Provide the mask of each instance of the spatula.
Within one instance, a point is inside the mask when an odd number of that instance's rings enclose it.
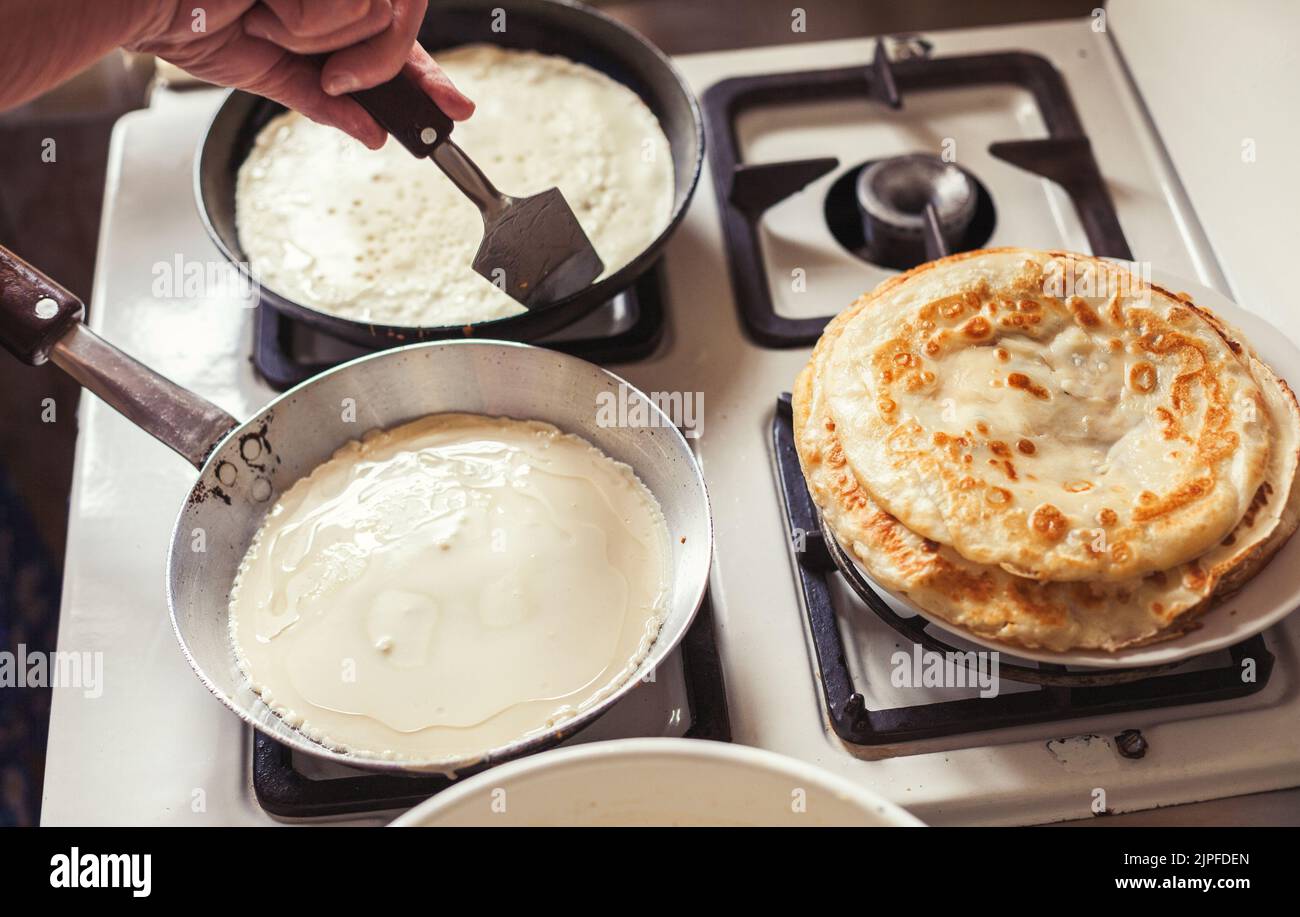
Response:
[[[520,199],[501,193],[459,146],[450,139],[453,123],[428,95],[402,74],[387,83],[351,95],[399,142],[417,158],[430,158],[468,198],[478,206],[484,222],[484,235],[472,265],[474,270],[530,310],[546,307],[586,288],[605,270],[602,262],[558,187]]]

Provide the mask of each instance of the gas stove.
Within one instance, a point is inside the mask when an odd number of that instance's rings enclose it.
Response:
[[[577,738],[694,732],[791,754],[870,786],[931,824],[1033,823],[1092,818],[1099,788],[1111,814],[1289,787],[1299,782],[1300,620],[1295,616],[1261,636],[1250,652],[1272,664],[1244,689],[1231,652],[1137,680],[1079,684],[1048,668],[1025,664],[1026,682],[1007,677],[999,698],[981,698],[979,687],[893,688],[887,671],[892,654],[926,645],[927,635],[894,621],[791,535],[816,530],[788,452],[786,394],[826,318],[896,270],[872,261],[865,229],[845,205],[864,166],[919,152],[961,165],[979,196],[972,222],[946,244],[1029,245],[1135,258],[1225,294],[1233,292],[1130,82],[1111,35],[1082,20],[911,36],[812,43],[678,57],[676,63],[709,111],[710,168],[650,283],[558,342],[613,368],[643,390],[700,393],[705,411],[696,445],[715,513],[716,551],[708,607],[675,670]],[[322,774],[258,739],[207,695],[177,652],[165,614],[163,560],[173,509],[191,484],[189,468],[93,398],[83,403],[59,650],[103,649],[105,690],[98,700],[63,691],[54,698],[43,819],[47,823],[256,824],[327,815],[371,822],[432,787],[397,786],[370,798],[350,773]],[[220,93],[157,91],[149,108],[123,118],[115,133],[91,323],[97,332],[240,417],[283,386],[351,353],[228,297],[166,301],[153,296],[151,265],[174,258],[207,263],[218,257],[202,233],[190,195],[191,153]],[[725,686],[725,724],[699,685]],[[1295,322],[1246,301],[1296,338]]]

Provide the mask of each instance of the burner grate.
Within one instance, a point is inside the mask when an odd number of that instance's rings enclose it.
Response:
[[[642,359],[653,353],[662,339],[665,326],[665,313],[662,297],[662,262],[657,262],[640,276],[636,282],[590,316],[538,343],[543,346],[599,363],[627,363]],[[306,327],[264,303],[258,304],[254,327],[253,362],[260,376],[274,389],[283,391],[343,362],[366,353],[364,349],[330,339],[338,353],[325,358],[320,356],[303,356],[299,344],[312,336],[328,337],[321,332]]]
[[[870,746],[969,733],[1014,726],[1244,697],[1263,689],[1271,675],[1274,659],[1260,634],[1232,647],[1230,665],[1180,672],[1186,665],[1094,672],[1073,672],[1061,666],[1000,664],[1001,675],[1040,686],[1037,690],[879,710],[868,710],[865,698],[854,686],[830,588],[830,577],[840,573],[831,552],[840,551],[839,545],[822,533],[819,517],[805,485],[794,444],[790,394],[783,394],[778,401],[772,430],[777,473],[789,532],[805,532],[805,549],[795,555],[795,565],[813,642],[823,695],[834,731],[846,743]],[[925,631],[928,623],[923,617],[905,618],[896,614],[864,577],[851,584],[870,609],[910,640],[941,653],[957,650]],[[1246,683],[1240,676],[1242,661],[1254,659],[1257,679]]]
[[[761,75],[722,80],[704,92],[703,105],[709,140],[709,161],[725,239],[731,279],[747,333],[760,345],[774,347],[804,346],[815,342],[830,317],[788,318],[775,312],[760,244],[758,226],[765,210],[841,165],[835,157],[755,165],[742,162],[734,124],[745,111],[776,105],[844,98],[874,99],[892,109],[902,108],[904,93],[991,84],[1013,84],[1031,92],[1050,135],[1046,138],[991,144],[990,154],[1060,184],[1076,208],[1094,256],[1133,259],[1112,202],[1063,78],[1048,60],[1032,53],[1014,52],[890,61],[880,41],[870,66]]]
[[[289,748],[255,730],[252,757],[252,782],[256,797],[263,810],[278,817],[301,819],[385,812],[409,808],[457,782],[442,775],[412,776],[358,772],[341,777],[311,778],[296,768]],[[731,741],[731,730],[721,663],[715,639],[711,607],[707,596],[680,645],[691,725],[685,737],[719,741]]]

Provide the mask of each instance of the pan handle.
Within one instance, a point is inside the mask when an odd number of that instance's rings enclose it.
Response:
[[[161,376],[96,335],[82,321],[84,306],[76,296],[4,247],[0,245],[0,343],[21,361],[34,366],[51,361],[142,429],[179,453],[197,468],[201,468],[215,444],[239,423],[234,418],[200,397]]]

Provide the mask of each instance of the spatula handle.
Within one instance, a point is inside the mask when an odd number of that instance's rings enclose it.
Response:
[[[377,122],[415,156],[426,157],[451,134],[453,122],[423,90],[403,73],[393,79],[372,88],[350,94]]]

